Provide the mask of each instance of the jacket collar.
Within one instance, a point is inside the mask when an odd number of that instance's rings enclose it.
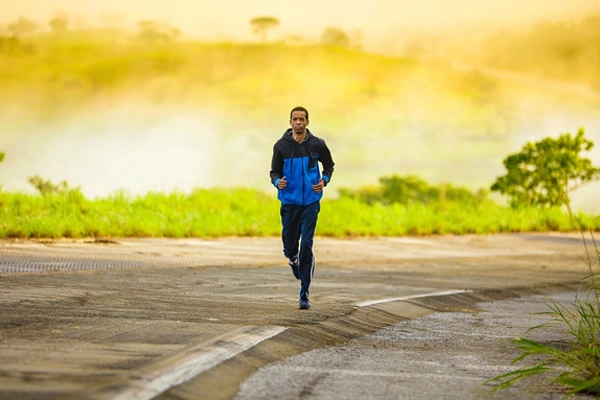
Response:
[[[290,128],[288,128],[283,135],[283,137],[285,140],[289,140],[295,142],[295,141],[292,136],[292,129]],[[307,129],[307,134],[305,140],[302,142],[310,140],[314,135],[311,133],[309,129]]]

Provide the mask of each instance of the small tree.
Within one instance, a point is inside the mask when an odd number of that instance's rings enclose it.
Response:
[[[280,22],[277,18],[269,16],[262,16],[253,18],[250,22],[254,33],[260,36],[263,43],[267,43],[267,35],[268,31],[278,26]]]
[[[584,138],[584,129],[580,128],[574,137],[569,133],[562,134],[558,139],[547,138],[535,143],[528,142],[520,152],[508,156],[503,162],[507,170],[506,175],[497,178],[491,189],[511,198],[511,206],[516,207],[520,205],[535,206],[558,206],[565,205],[571,213],[569,193],[595,180],[600,179],[600,168],[594,167],[589,159],[580,157],[580,151],[590,151],[595,143]]]
[[[0,54],[14,54],[26,52],[30,53],[34,51],[33,47],[28,44],[24,44],[22,40],[15,36],[5,37],[0,36]]]
[[[138,38],[149,43],[168,43],[178,38],[182,34],[179,30],[167,24],[151,20],[147,20],[138,22],[139,29]]]
[[[349,48],[351,44],[351,40],[349,35],[345,31],[341,29],[332,27],[327,27],[323,32],[321,38],[321,43],[325,45],[329,45],[341,47],[345,48]]]
[[[69,26],[69,16],[66,12],[62,11],[57,11],[52,19],[49,20],[49,24],[51,28],[54,33],[62,33],[67,31]]]
[[[44,179],[38,175],[28,178],[28,182],[37,189],[39,193],[44,196],[52,194],[63,194],[69,191],[68,183],[65,180],[58,184],[54,184],[51,180]]]
[[[39,27],[39,25],[33,21],[21,16],[17,20],[13,22],[8,25],[8,30],[13,36],[18,37],[23,37],[28,36],[34,34]]]

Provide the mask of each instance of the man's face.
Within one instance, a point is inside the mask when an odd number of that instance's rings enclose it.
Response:
[[[296,134],[303,134],[308,124],[308,120],[306,118],[305,112],[303,111],[294,111],[292,114],[290,121],[290,124],[293,130]]]

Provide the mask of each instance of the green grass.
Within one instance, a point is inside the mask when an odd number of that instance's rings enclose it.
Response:
[[[148,193],[142,196],[131,196],[123,192],[90,201],[75,189],[62,194],[34,195],[19,193],[0,192],[0,238],[174,237],[278,236],[280,232],[279,205],[275,195],[249,189],[199,189],[189,193]],[[323,200],[317,231],[319,235],[337,237],[362,236],[387,236],[453,234],[483,234],[509,232],[554,231],[573,231],[575,227],[565,212],[559,209],[513,209],[500,206],[489,200],[477,205],[454,202],[426,205],[416,203],[383,205],[377,203],[370,205],[355,199],[343,198]],[[586,229],[600,230],[600,217],[579,215]]]
[[[277,234],[277,202],[261,193],[245,189],[229,190],[214,189],[210,190],[196,190],[189,194],[177,193],[149,193],[143,196],[130,196],[124,193],[118,193],[106,198],[100,198],[92,201],[85,198],[76,190],[64,195],[56,194],[44,196],[0,192],[0,237],[6,238],[115,237],[201,237],[271,235]]]

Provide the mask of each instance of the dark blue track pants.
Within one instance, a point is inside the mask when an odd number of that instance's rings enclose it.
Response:
[[[316,202],[305,206],[289,205],[282,205],[280,211],[282,226],[282,231],[283,251],[286,258],[291,259],[299,256],[299,273],[301,284],[300,299],[308,299],[309,289],[314,272],[315,262],[313,251],[314,236],[320,208],[320,202]]]

